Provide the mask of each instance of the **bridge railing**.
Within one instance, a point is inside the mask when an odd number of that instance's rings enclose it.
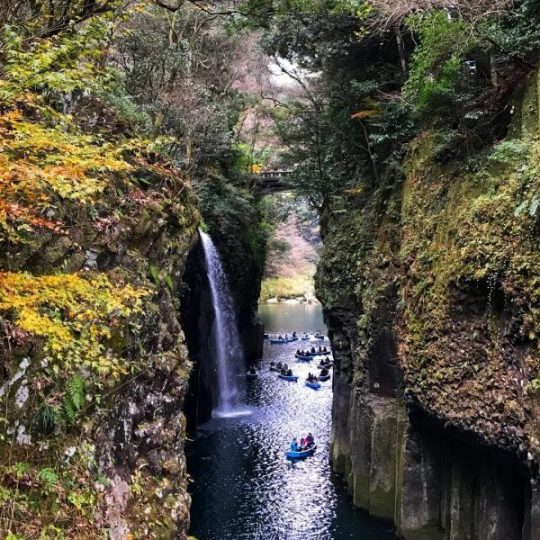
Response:
[[[292,173],[292,170],[269,170],[267,171],[261,171],[257,176],[263,179],[279,179],[284,178],[288,176]]]

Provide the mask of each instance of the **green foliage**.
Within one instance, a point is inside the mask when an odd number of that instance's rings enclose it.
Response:
[[[83,378],[77,373],[72,376],[67,385],[67,390],[64,394],[63,401],[63,411],[68,421],[69,422],[73,422],[83,407],[85,398],[85,384]]]
[[[44,403],[39,410],[37,416],[37,426],[40,432],[45,435],[52,433],[54,429],[57,422],[57,417],[58,415],[54,408]]]
[[[533,65],[540,55],[540,0],[521,0],[514,4],[513,8],[496,17],[489,18],[480,27],[480,36],[486,36],[494,46],[495,50],[502,60],[513,63],[518,59],[520,64],[520,69],[524,69],[523,63]]]
[[[409,75],[404,88],[405,96],[417,111],[422,112],[429,110],[449,109],[454,106],[455,101],[458,97],[460,78],[465,75],[463,65],[465,53],[474,45],[471,26],[460,18],[452,17],[447,11],[435,11],[430,13],[409,17],[408,24],[412,31],[418,34],[420,41],[412,56]]]
[[[511,166],[515,168],[523,165],[524,161],[530,159],[530,146],[526,142],[519,139],[510,139],[501,142],[495,146],[489,154],[489,160],[493,162]]]
[[[201,210],[210,235],[225,254],[224,263],[226,271],[229,276],[235,276],[237,282],[244,280],[252,286],[262,279],[266,257],[268,237],[274,225],[265,220],[264,204],[247,191],[228,183],[221,178],[214,179],[198,186],[197,190],[200,200]],[[256,301],[258,291],[252,290],[253,295]],[[246,295],[246,299],[252,295]]]
[[[58,477],[56,473],[53,469],[45,467],[40,470],[37,475],[39,480],[43,483],[46,490],[50,490],[58,481]]]
[[[270,149],[268,148],[261,150],[242,142],[239,142],[234,145],[234,156],[233,169],[239,173],[247,174],[260,172],[266,165],[270,156]]]
[[[313,276],[303,273],[299,273],[292,276],[271,278],[265,278],[262,283],[260,297],[260,301],[264,302],[272,298],[285,299],[302,297],[307,294],[313,294]]]
[[[38,90],[44,93],[67,94],[75,90],[96,91],[105,84],[105,73],[96,61],[103,56],[103,44],[109,28],[100,21],[93,21],[73,32],[66,32],[55,38],[34,41],[29,48],[21,35],[12,28],[5,28],[1,37],[4,57],[4,77],[0,84],[0,100],[7,103],[14,99],[21,99],[27,90]]]
[[[151,264],[148,269],[150,276],[152,280],[155,285],[159,285],[160,281],[159,270],[157,266],[153,264]]]

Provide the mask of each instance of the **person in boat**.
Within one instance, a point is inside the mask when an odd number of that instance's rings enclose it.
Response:
[[[296,354],[298,356],[302,355],[301,354],[301,353],[300,349],[297,349]]]
[[[291,369],[288,369],[286,373],[286,375],[290,377],[291,376],[293,376],[293,373]]]
[[[306,446],[309,448],[314,446],[315,442],[314,438],[311,432],[307,434],[306,441]]]
[[[279,340],[283,340],[283,336],[280,334],[278,337]]]
[[[327,376],[329,372],[327,368],[326,367],[322,369],[320,373],[320,376],[323,377]]]
[[[292,337],[295,338],[297,337],[297,333],[295,330],[292,334]]]
[[[312,347],[311,350],[311,354],[315,354],[316,352],[316,351],[315,347]]]
[[[299,450],[298,443],[296,437],[293,437],[293,438],[290,444],[290,449],[292,452],[296,452]]]

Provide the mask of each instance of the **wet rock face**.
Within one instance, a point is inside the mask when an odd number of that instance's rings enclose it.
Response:
[[[357,338],[351,312],[341,309],[326,314],[335,357],[333,419],[334,424],[332,457],[334,468],[345,476],[355,504],[371,514],[394,522],[400,534],[407,540],[504,540],[529,540],[539,535],[538,491],[527,468],[522,465],[518,457],[504,448],[482,446],[481,438],[471,439],[468,430],[449,429],[435,416],[426,417],[421,406],[399,392],[399,387],[394,387],[395,397],[373,389],[371,370],[378,362],[369,357],[363,365],[358,361],[360,348],[350,348]],[[381,371],[376,367],[376,376]]]
[[[186,424],[183,408],[188,382],[185,360],[188,354],[179,322],[177,308],[168,289],[162,289],[155,317],[146,321],[149,332],[159,329],[159,334],[155,334],[151,345],[154,359],[149,370],[138,377],[120,392],[102,429],[98,435],[97,458],[103,469],[113,480],[105,498],[107,503],[103,518],[105,523],[110,523],[112,528],[111,538],[125,539],[124,531],[132,529],[135,522],[136,529],[149,536],[159,534],[172,538],[185,538],[189,520],[189,497],[187,493],[187,473],[184,449],[186,434]],[[161,522],[159,527],[146,525],[145,515]],[[130,496],[132,491],[136,493],[136,497]],[[135,480],[132,471],[137,471]]]
[[[525,500],[526,493],[530,488],[528,479],[516,465],[512,466],[486,450],[484,454],[478,448],[459,446],[443,438],[409,429],[405,434],[400,515],[400,529],[405,538],[439,538],[443,540],[457,538],[476,540],[486,538],[498,540],[520,540],[528,538],[524,533],[525,510],[531,507]]]
[[[216,367],[211,360],[212,356],[210,339],[212,322],[214,316],[210,291],[202,246],[197,237],[190,251],[184,276],[184,282],[181,299],[181,304],[190,308],[182,311],[182,326],[185,332],[190,355],[193,365],[185,407],[189,431],[193,432],[197,424],[202,423],[210,418],[212,409],[217,400],[217,384]]]
[[[333,447],[332,454],[335,469],[347,475],[350,467],[349,452],[349,403],[352,381],[354,352],[357,340],[357,333],[354,315],[347,309],[337,309],[325,314],[325,320],[333,347],[334,365],[333,387],[334,397],[333,404],[332,443]]]

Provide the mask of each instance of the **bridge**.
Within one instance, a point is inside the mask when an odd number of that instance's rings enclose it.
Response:
[[[253,174],[252,176],[253,186],[259,189],[264,194],[268,194],[291,190],[292,189],[288,181],[288,178],[293,171],[291,170],[266,170],[268,171],[263,171],[258,174]]]

